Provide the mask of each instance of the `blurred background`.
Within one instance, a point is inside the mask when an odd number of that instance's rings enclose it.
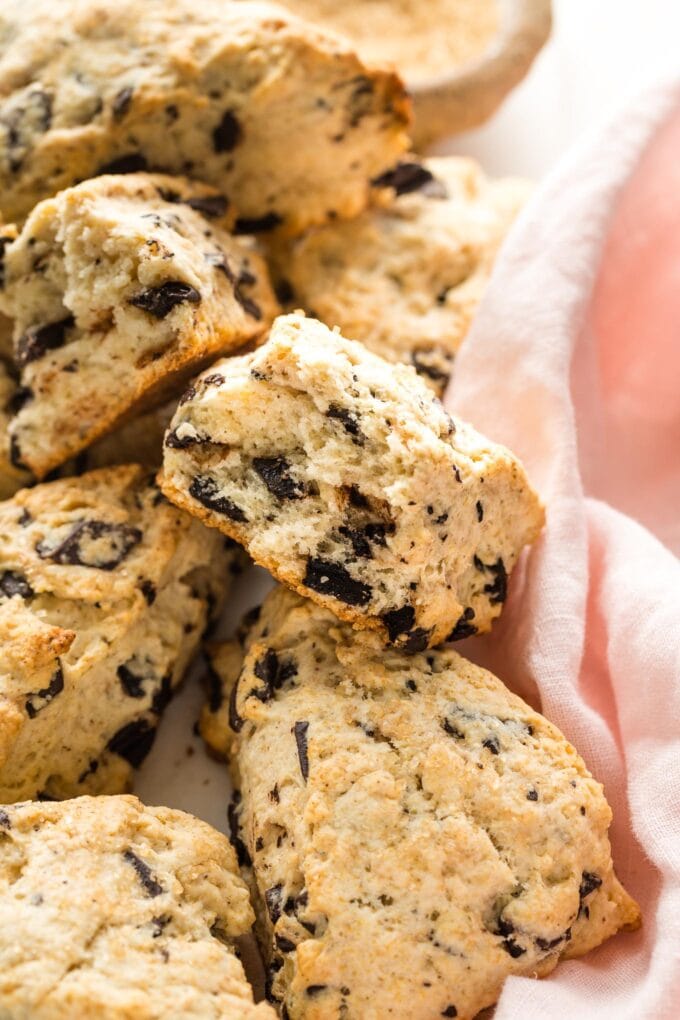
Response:
[[[680,0],[553,0],[553,34],[535,61],[527,77],[510,94],[501,107],[482,128],[435,145],[433,152],[464,154],[477,158],[489,174],[521,174],[536,179],[545,175],[568,148],[585,130],[601,122],[646,84],[680,63]]]

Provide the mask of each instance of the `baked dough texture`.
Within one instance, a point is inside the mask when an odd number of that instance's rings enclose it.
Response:
[[[255,340],[266,328],[277,308],[263,260],[223,228],[224,201],[211,187],[161,175],[133,174],[101,177],[82,183],[36,206],[17,239],[5,246],[0,306],[14,321],[14,358],[21,374],[15,414],[10,426],[10,452],[13,463],[43,476],[108,432],[125,418],[173,394],[189,376],[216,356]]]
[[[240,566],[242,551],[166,502],[148,474],[140,466],[128,465],[26,488],[0,506],[0,800],[1,804],[35,797],[64,798],[82,793],[121,792],[129,786],[133,767],[141,764],[153,743],[158,722],[196,649],[208,621],[219,608],[233,570]]]
[[[413,651],[488,629],[502,610],[509,575],[524,545],[536,538],[543,523],[543,509],[517,458],[461,421],[454,421],[411,367],[390,364],[310,318],[292,314],[277,318],[266,343],[252,354],[219,361],[194,382],[181,401],[165,440],[162,488],[168,498],[243,544],[251,556],[279,579],[358,627],[378,630],[383,638]]]
[[[456,353],[465,337],[489,279],[497,251],[531,189],[528,183],[519,179],[488,179],[475,161],[459,157],[441,157],[420,162],[404,162],[383,178],[388,204],[367,211],[354,220],[328,224],[297,239],[272,244],[271,254],[279,291],[290,310],[300,307],[391,361],[411,363],[440,396],[450,377]]]
[[[24,803],[0,808],[0,1016],[7,1020],[193,1020],[274,1020],[276,1014],[266,1003],[256,1006],[235,949],[235,939],[249,931],[253,918],[246,887],[239,876],[234,854],[226,838],[204,823],[182,812],[162,807],[144,807],[135,797],[83,797],[61,803]]]
[[[393,165],[406,147],[411,107],[400,79],[394,72],[365,66],[348,43],[299,20],[281,8],[263,3],[179,0],[24,0],[4,5],[0,14],[0,207],[7,220],[22,219],[39,200],[98,173],[150,169],[195,176],[217,186],[238,214],[237,229],[246,233],[276,228],[293,233],[336,216],[354,216],[368,203],[371,179]]]
[[[204,715],[203,731],[217,752],[229,755],[238,792],[230,810],[234,842],[252,882],[261,945],[269,964],[269,991],[292,1020],[427,1020],[441,1016],[469,1020],[496,1000],[507,976],[546,976],[562,958],[578,957],[622,929],[638,927],[640,910],[615,877],[607,833],[612,815],[601,788],[565,736],[494,677],[448,648],[410,656],[382,648],[374,635],[359,634],[310,601],[279,587],[268,597],[246,635],[240,658],[234,646],[212,648],[211,702]]]

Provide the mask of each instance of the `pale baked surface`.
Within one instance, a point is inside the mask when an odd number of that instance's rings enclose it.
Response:
[[[128,787],[133,767],[140,764],[152,746],[159,719],[195,651],[209,619],[219,608],[233,570],[240,566],[242,551],[166,502],[145,469],[131,464],[24,489],[0,508],[0,803],[42,796],[60,798],[90,792],[120,792]]]
[[[10,451],[14,465],[29,467],[39,478],[77,454],[128,416],[172,395],[190,375],[219,354],[239,348],[263,333],[277,308],[263,260],[224,229],[225,203],[216,190],[187,180],[158,175],[136,174],[102,177],[82,183],[36,206],[17,239],[5,247],[0,307],[14,319],[14,355],[21,381],[15,417],[10,426]]]
[[[600,784],[592,778],[578,754],[553,725],[506,689],[497,678],[448,649],[410,656],[382,648],[374,635],[359,634],[311,602],[279,587],[268,597],[246,637],[241,670],[233,645],[212,649],[212,710],[205,709],[203,730],[217,753],[229,753],[238,794],[230,810],[235,845],[252,879],[261,944],[269,961],[271,994],[284,1003],[290,1020],[381,1020],[386,1016],[408,1020],[445,1016],[468,1020],[496,1000],[507,975],[544,976],[563,958],[581,955],[621,929],[639,926],[639,910],[615,877],[607,831],[612,817]]]
[[[286,583],[360,627],[376,629],[386,638],[413,650],[488,629],[505,602],[508,576],[523,546],[537,537],[543,522],[543,509],[516,457],[460,421],[454,421],[411,367],[390,364],[311,319],[292,315],[277,318],[266,343],[250,355],[219,361],[194,382],[181,401],[166,437],[161,485],[168,498],[243,543],[252,557]]]
[[[273,265],[280,292],[291,310],[300,307],[391,361],[411,363],[426,381],[441,395],[450,376],[456,352],[465,337],[489,279],[497,251],[529,192],[529,184],[518,179],[488,179],[475,161],[455,156],[404,163],[384,178],[393,197],[387,205],[369,210],[354,220],[329,224],[299,238],[272,246]]]
[[[0,808],[0,1015],[7,1020],[156,1020],[174,1017],[208,1020],[264,1020],[276,1016],[267,1004],[254,1005],[251,991],[235,951],[235,939],[249,931],[253,919],[246,886],[238,875],[234,852],[223,835],[189,815],[162,807],[144,807],[135,797],[84,797],[62,803],[26,803]]]
[[[406,147],[410,108],[403,86],[396,73],[364,66],[348,44],[269,4],[181,0],[121,0],[115,4],[104,0],[29,0],[4,6],[0,16],[0,207],[7,219],[22,218],[41,199],[86,178],[110,170],[156,170],[197,176],[219,187],[238,212],[238,228],[245,233],[277,227],[292,233],[335,216],[355,216],[368,203],[370,179],[390,167]]]

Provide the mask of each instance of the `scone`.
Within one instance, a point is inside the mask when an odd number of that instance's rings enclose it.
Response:
[[[251,556],[285,583],[359,627],[377,629],[384,638],[413,651],[488,629],[506,598],[508,576],[523,546],[538,536],[544,513],[520,463],[504,448],[488,441],[465,423],[453,420],[411,367],[390,364],[314,320],[291,314],[277,319],[266,343],[252,354],[218,362],[194,382],[181,401],[165,440],[162,488],[169,499],[244,544]]]
[[[12,462],[43,476],[116,426],[124,417],[172,395],[187,377],[218,355],[242,346],[261,335],[277,309],[263,260],[219,224],[225,205],[213,188],[160,175],[135,174],[101,177],[81,184],[37,205],[17,238],[4,251],[4,287],[0,289],[0,308],[14,319],[15,360],[22,375],[15,417],[10,426]]]
[[[351,222],[338,222],[313,230],[296,240],[277,243],[271,250],[278,291],[292,310],[300,307],[389,360],[410,363],[440,395],[447,383],[456,352],[465,336],[488,281],[497,250],[529,191],[528,183],[514,179],[489,180],[474,161],[457,156],[404,163],[377,181],[394,199],[383,208],[374,208]]]
[[[639,926],[639,909],[615,877],[607,832],[612,814],[601,789],[573,748],[553,725],[506,689],[497,678],[448,649],[412,656],[381,648],[374,635],[360,635],[309,601],[279,587],[269,596],[247,638],[240,674],[231,653],[213,656],[213,669],[222,672],[224,702],[214,715],[209,733],[216,751],[229,752],[238,793],[230,811],[235,844],[252,880],[261,944],[269,963],[271,993],[291,1020],[427,1020],[442,1016],[469,1020],[496,1000],[507,975],[544,976],[563,958],[579,956],[622,929]]]
[[[216,185],[238,213],[238,229],[246,233],[278,228],[292,233],[336,217],[356,215],[368,202],[371,179],[393,165],[406,147],[410,105],[400,79],[393,72],[364,65],[347,42],[307,24],[274,5],[216,0],[117,0],[24,0],[4,5],[0,15],[0,208],[7,219],[21,219],[39,200],[98,173],[151,169],[194,176]]]
[[[18,388],[11,366],[0,357],[0,501],[8,498],[25,485],[30,484],[32,477],[30,472],[13,464],[11,456],[10,445],[9,424],[14,411],[15,401]]]
[[[250,930],[253,917],[246,887],[239,875],[234,854],[226,839],[206,824],[182,812],[162,807],[145,807],[134,797],[84,797],[63,803],[26,803],[0,808],[0,1016],[7,1020],[166,1020],[170,1017],[201,1020],[274,1020],[274,1012],[266,1003],[256,1006],[237,954],[236,939]]]
[[[233,569],[240,565],[241,550],[167,503],[144,469],[132,464],[26,488],[0,507],[0,803],[36,797],[61,798],[88,792],[119,792],[127,788],[133,767],[140,765],[152,746],[160,716],[172,696],[213,612],[218,609]]]

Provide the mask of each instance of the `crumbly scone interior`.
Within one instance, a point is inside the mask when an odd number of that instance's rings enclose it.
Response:
[[[507,577],[523,545],[534,538],[540,524],[538,505],[519,466],[506,451],[487,442],[462,422],[453,422],[410,368],[388,367],[356,345],[343,343],[340,354],[329,362],[314,357],[314,322],[304,364],[288,348],[266,345],[251,356],[218,363],[193,386],[194,393],[178,410],[166,439],[165,486],[171,498],[179,487],[189,494],[189,504],[211,512],[207,519],[243,542],[252,556],[291,583],[334,596],[340,609],[377,617],[408,605],[417,607],[420,627],[435,626],[438,639],[443,640],[467,608],[485,628],[485,616],[499,614],[505,595]],[[299,321],[293,316],[276,321],[282,331]],[[362,366],[353,373],[352,357]],[[323,576],[331,576],[324,591]]]
[[[76,188],[37,206],[17,241],[5,251],[5,289],[0,291],[0,304],[14,319],[15,356],[23,383],[16,397],[17,416],[11,427],[15,462],[23,459],[42,475],[108,431],[143,399],[145,409],[177,391],[185,378],[223,350],[243,345],[263,330],[274,305],[262,264],[250,250],[196,211],[189,202],[219,205],[219,196],[211,189],[162,176],[134,175],[104,178]]]

